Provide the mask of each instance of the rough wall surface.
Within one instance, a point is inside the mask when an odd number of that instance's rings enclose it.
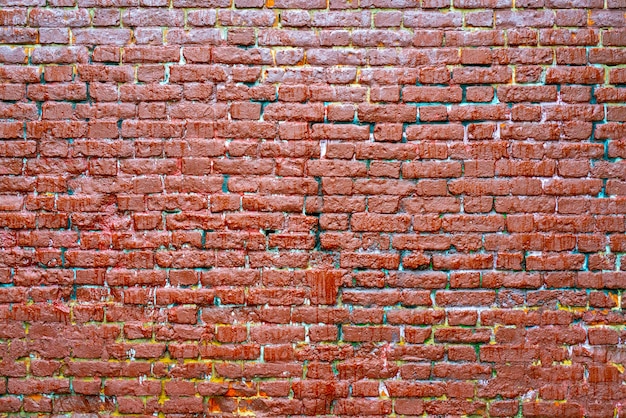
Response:
[[[104,0],[0,0],[0,354],[0,412],[25,414],[264,415],[388,415],[598,417],[626,416],[626,332],[624,326],[626,174],[626,67],[625,0],[404,0]]]

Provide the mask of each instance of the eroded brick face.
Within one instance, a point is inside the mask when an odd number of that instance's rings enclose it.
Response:
[[[623,309],[626,268],[626,126],[626,2],[619,0],[339,0],[0,0],[0,414],[198,415],[363,415],[626,417],[626,334]]]

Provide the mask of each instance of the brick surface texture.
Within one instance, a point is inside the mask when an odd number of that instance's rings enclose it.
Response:
[[[626,233],[626,0],[0,0],[0,415],[149,416],[359,416],[626,417]]]

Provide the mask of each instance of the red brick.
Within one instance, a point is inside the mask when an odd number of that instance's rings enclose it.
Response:
[[[0,357],[0,412],[50,414],[225,415],[243,412],[261,415],[339,415],[620,416],[624,357],[620,292],[626,285],[624,266],[626,194],[626,110],[626,84],[623,0],[581,0],[518,0],[466,0],[398,0],[220,0],[128,1],[117,4],[104,0],[21,0],[0,10],[0,119]]]

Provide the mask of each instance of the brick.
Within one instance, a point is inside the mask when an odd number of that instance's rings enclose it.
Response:
[[[626,117],[624,0],[573,0],[487,0],[312,0],[49,0],[0,0],[0,284],[0,413],[9,414],[233,415],[244,411],[251,415],[620,416],[624,354],[623,308],[626,194]]]

